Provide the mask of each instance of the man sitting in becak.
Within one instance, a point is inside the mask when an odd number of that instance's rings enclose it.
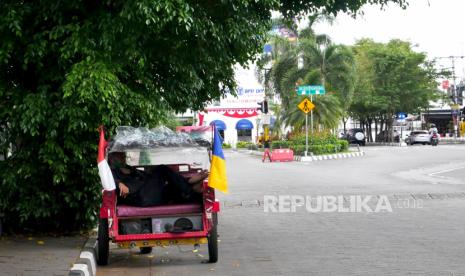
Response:
[[[208,177],[208,172],[204,171],[187,179],[175,172],[165,165],[159,165],[155,166],[148,172],[138,170],[126,164],[126,156],[124,152],[116,152],[110,154],[109,159],[117,189],[118,199],[118,204],[122,204],[142,207],[163,205],[168,204],[191,203],[195,202],[199,204],[202,200],[202,181]]]

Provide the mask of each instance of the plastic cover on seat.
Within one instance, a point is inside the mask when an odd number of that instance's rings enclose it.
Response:
[[[117,127],[116,134],[110,142],[108,146],[108,152],[126,152],[127,164],[131,166],[141,166],[166,164],[189,164],[195,167],[205,169],[209,168],[209,150],[211,146],[211,128],[206,128],[194,131],[175,132],[163,126],[152,129],[142,127],[136,128],[128,126]]]
[[[189,132],[185,131],[181,132],[175,132],[165,126],[161,126],[153,129],[142,127],[121,126],[116,129],[116,133],[109,145],[108,152],[119,152],[136,151],[149,150],[162,147],[187,147],[185,148],[194,147],[207,147],[211,145],[211,129],[209,136],[208,128],[204,131],[206,135],[199,135],[199,132]]]

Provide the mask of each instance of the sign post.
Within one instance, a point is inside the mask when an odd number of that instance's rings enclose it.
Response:
[[[310,95],[310,102],[313,102],[313,95],[323,95],[325,94],[325,90],[324,86],[320,85],[300,85],[302,86],[297,86],[297,94],[300,95]],[[313,108],[312,108],[310,116],[311,116],[311,131],[313,134]]]
[[[305,113],[305,122],[306,136],[306,140],[305,157],[307,156],[308,150],[308,113],[312,111],[315,107],[315,105],[307,98],[305,98],[299,103],[298,107],[301,111]],[[312,131],[313,129],[313,121],[312,123]]]

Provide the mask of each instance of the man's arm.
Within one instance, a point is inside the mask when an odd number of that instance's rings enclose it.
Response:
[[[125,198],[129,193],[129,189],[123,182],[119,182],[118,184],[117,193],[123,198]]]
[[[120,169],[116,169],[112,170],[116,186],[116,191],[120,196],[124,198],[131,194],[137,193],[144,183],[143,180],[138,179],[144,177],[136,171],[131,168],[121,168],[130,170],[126,173],[123,173]]]

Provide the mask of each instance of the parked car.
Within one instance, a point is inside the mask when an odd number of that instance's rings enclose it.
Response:
[[[409,137],[406,138],[406,143],[410,145],[417,144],[415,143],[420,143],[424,145],[426,144],[430,144],[431,142],[431,137],[428,131],[424,130],[418,130],[416,131],[412,131],[409,136]]]
[[[356,144],[360,145],[365,146],[366,142],[366,137],[364,133],[364,130],[360,128],[357,128],[353,129],[349,129],[346,134],[344,138],[345,139],[351,144]]]

